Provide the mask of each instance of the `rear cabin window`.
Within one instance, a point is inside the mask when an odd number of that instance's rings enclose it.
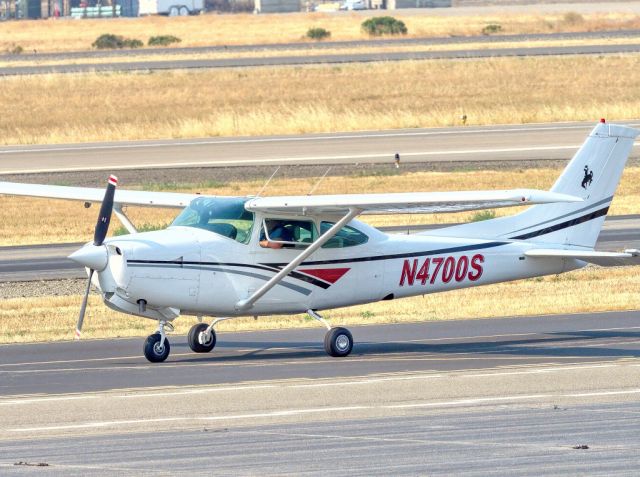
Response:
[[[368,236],[353,227],[348,226],[344,226],[340,231],[325,244],[321,248],[340,248],[356,246],[366,243],[368,240]],[[333,222],[323,222],[321,224],[321,234],[323,234],[333,226]]]

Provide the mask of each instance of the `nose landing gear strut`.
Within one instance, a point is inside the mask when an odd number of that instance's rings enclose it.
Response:
[[[170,352],[170,345],[169,341],[166,337],[165,330],[169,331],[173,331],[174,329],[173,325],[169,322],[165,321],[159,321],[158,330],[153,334],[148,336],[143,347],[144,354],[148,361],[153,362],[162,362],[166,360]]]

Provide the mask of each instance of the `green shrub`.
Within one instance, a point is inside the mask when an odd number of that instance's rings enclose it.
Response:
[[[11,49],[10,49],[7,51],[11,54],[18,55],[23,53],[24,51],[23,47],[19,45],[13,45]]]
[[[483,211],[476,212],[471,218],[471,222],[476,222],[493,219],[496,217],[496,212],[493,210],[481,210]]]
[[[138,48],[143,46],[143,43],[139,40],[135,39],[131,39],[125,38],[119,35],[109,34],[102,34],[96,39],[92,45],[94,48],[101,49],[110,49],[133,48]]]
[[[162,230],[168,227],[170,224],[154,224],[144,223],[135,227],[139,233],[151,231]],[[129,231],[123,226],[120,226],[113,231],[113,236],[117,236],[128,235]]]
[[[564,15],[563,20],[564,24],[573,25],[578,25],[583,23],[584,21],[584,17],[580,14],[576,12],[568,12]]]
[[[375,17],[367,19],[362,23],[361,27],[364,32],[372,36],[407,34],[407,29],[404,23],[392,17],[385,16],[383,17]]]
[[[126,48],[139,48],[144,46],[144,44],[141,40],[135,39],[124,39],[123,42],[123,47]]]
[[[488,35],[500,32],[502,29],[501,25],[497,24],[487,24],[482,30],[482,34],[484,35]]]
[[[165,46],[169,45],[173,43],[180,43],[181,39],[175,36],[171,35],[162,35],[158,36],[153,36],[149,38],[148,42],[148,46]]]
[[[323,28],[315,27],[317,28],[311,28],[307,31],[306,36],[311,39],[316,40],[322,40],[330,37],[331,35],[330,31],[327,30]]]
[[[113,49],[122,48],[123,37],[118,35],[110,34],[102,34],[96,39],[92,45],[92,47],[99,49]]]

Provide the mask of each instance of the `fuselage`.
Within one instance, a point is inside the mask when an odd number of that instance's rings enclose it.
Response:
[[[271,249],[261,245],[263,217],[256,217],[255,224],[242,241],[205,229],[186,226],[173,226],[161,231],[143,233],[110,239],[106,242],[109,253],[109,265],[96,279],[107,305],[124,312],[156,319],[170,320],[182,314],[213,316],[249,316],[302,313],[309,309],[320,310],[445,291],[454,289],[557,273],[580,267],[584,263],[576,260],[530,260],[523,253],[535,245],[524,241],[470,239],[423,235],[386,234],[357,220],[351,222],[348,227],[362,234],[367,239],[362,243],[348,246],[338,243],[318,250],[246,311],[238,311],[236,304],[253,293],[304,250],[304,245]],[[320,230],[322,220],[305,217],[299,220],[315,220]],[[141,300],[145,303],[144,312],[139,305]]]

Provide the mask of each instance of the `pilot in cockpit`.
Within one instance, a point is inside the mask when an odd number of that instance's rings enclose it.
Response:
[[[275,220],[269,220],[266,225],[268,228],[268,235],[271,240],[267,240],[266,234],[264,232],[264,228],[261,232],[259,243],[261,247],[266,248],[278,249],[283,248],[284,244],[278,242],[290,242],[294,240],[291,231],[287,228],[283,222]]]

